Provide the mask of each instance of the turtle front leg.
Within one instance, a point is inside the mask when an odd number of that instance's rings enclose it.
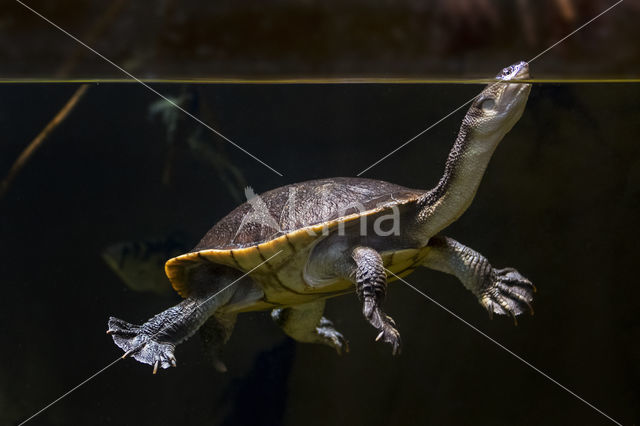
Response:
[[[123,357],[130,356],[140,362],[151,365],[155,374],[159,367],[165,369],[176,365],[176,360],[174,352],[176,346],[193,335],[218,308],[226,304],[232,297],[236,289],[231,287],[219,293],[219,289],[230,282],[231,277],[226,277],[218,286],[212,285],[209,292],[191,296],[174,306],[154,316],[142,325],[134,325],[113,317],[109,319],[107,333],[111,335],[116,345],[126,352]]]
[[[352,274],[352,278],[355,282],[357,295],[363,303],[363,313],[365,317],[370,323],[374,327],[379,331],[376,341],[381,339],[391,345],[393,355],[399,354],[401,343],[400,335],[392,318],[385,314],[382,307],[386,295],[387,283],[387,278],[383,262],[379,253],[373,249],[368,247],[356,247],[352,252],[352,258],[355,262],[356,266]]]
[[[531,304],[535,288],[530,281],[513,268],[495,269],[484,256],[452,239],[444,236],[435,236],[427,243],[430,250],[423,265],[433,269],[454,275],[477,297],[480,303],[491,314],[510,315],[516,322],[516,316],[528,311],[533,314]]]

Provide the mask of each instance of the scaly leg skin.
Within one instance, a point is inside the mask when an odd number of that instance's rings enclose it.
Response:
[[[317,301],[291,307],[274,309],[271,314],[272,318],[283,330],[288,335],[297,341],[307,343],[318,343],[326,345],[335,349],[339,355],[349,351],[348,343],[342,334],[335,329],[332,322],[326,318],[322,316],[325,305],[325,300],[315,300]]]
[[[141,325],[134,325],[113,317],[109,318],[107,334],[111,335],[116,345],[125,351],[123,358],[129,356],[142,363],[153,365],[153,374],[157,373],[159,367],[165,369],[176,365],[176,360],[174,352],[176,346],[193,335],[217,309],[226,304],[237,290],[235,286],[218,293],[219,289],[231,282],[239,273],[224,273],[216,277],[220,280],[216,285],[212,284],[210,276],[208,286],[201,286],[209,290],[191,296],[174,306],[156,315]]]
[[[533,314],[531,303],[535,289],[532,283],[513,268],[494,269],[485,257],[473,250],[448,237],[436,236],[429,241],[428,246],[431,249],[423,265],[432,269],[451,274],[457,277],[467,289],[471,291],[490,314],[511,315],[517,325],[516,316],[528,311]]]
[[[107,334],[111,335],[116,345],[125,351],[123,358],[131,356],[138,361],[155,366],[153,372],[155,375],[159,367],[166,368],[170,366],[176,366],[176,359],[174,355],[175,343],[168,341],[161,341],[168,338],[159,332],[160,330],[152,321],[155,317],[150,320],[142,326],[131,324],[114,317],[109,317]]]
[[[367,247],[356,247],[352,253],[352,257],[356,265],[352,275],[356,285],[356,294],[363,303],[363,313],[365,317],[379,332],[376,341],[381,339],[391,345],[393,355],[400,354],[401,341],[400,336],[393,319],[385,314],[382,307],[386,294],[387,283],[386,278],[386,274],[381,256],[378,252],[371,248]]]

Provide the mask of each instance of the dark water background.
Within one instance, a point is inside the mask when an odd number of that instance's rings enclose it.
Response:
[[[523,117],[498,148],[472,205],[461,219],[444,232],[483,253],[496,267],[514,266],[536,284],[535,317],[521,317],[518,327],[502,316],[492,320],[455,278],[422,268],[407,280],[625,425],[638,423],[640,392],[640,288],[638,278],[640,191],[640,157],[637,84],[536,84]],[[192,245],[218,220],[238,204],[216,170],[184,142],[198,129],[195,123],[181,116],[176,132],[170,184],[161,181],[168,151],[166,127],[158,117],[149,117],[149,106],[158,99],[139,85],[94,84],[70,117],[45,141],[0,202],[0,272],[3,288],[0,304],[0,424],[16,424],[121,355],[105,332],[110,314],[137,323],[178,301],[179,297],[137,293],[127,288],[100,258],[103,248],[117,241],[145,239],[182,231]],[[340,357],[327,347],[293,343],[262,313],[242,314],[224,355],[229,371],[220,375],[208,363],[197,337],[177,348],[178,367],[153,376],[150,367],[126,359],[108,370],[33,420],[31,424],[386,425],[443,424],[607,424],[607,420],[401,283],[395,281],[389,291],[387,310],[396,320],[404,340],[403,355],[393,359],[387,346],[374,342],[375,332],[363,319],[354,294],[330,300],[326,313],[350,341],[351,353]],[[198,137],[235,167],[258,193],[292,182],[331,176],[352,176],[478,92],[480,85],[168,85],[156,87],[165,94],[190,96],[188,107],[235,141],[284,174],[282,178],[204,130]],[[1,170],[8,170],[14,159],[76,89],[74,85],[0,85]],[[436,183],[464,112],[460,112],[364,175],[408,186],[428,188]]]
[[[137,323],[179,301],[177,294],[138,293],[127,287],[100,257],[112,243],[181,235],[187,247],[195,244],[212,225],[237,205],[246,183],[259,192],[306,179],[354,175],[479,92],[481,86],[448,84],[306,85],[154,85],[160,92],[184,100],[183,106],[285,175],[280,177],[179,113],[173,135],[160,115],[149,115],[159,98],[137,84],[92,84],[78,104],[28,161],[0,202],[0,424],[16,425],[119,357],[121,352],[105,333],[110,314]],[[534,317],[521,317],[517,327],[503,316],[492,319],[454,277],[421,268],[407,280],[623,424],[640,424],[640,223],[640,84],[534,84],[525,114],[497,150],[470,209],[444,233],[485,254],[495,267],[514,266],[537,285]],[[177,348],[178,368],[151,375],[151,367],[127,359],[116,364],[32,420],[28,425],[348,425],[606,425],[608,420],[406,286],[396,281],[390,287],[386,309],[396,320],[404,342],[403,355],[393,359],[388,346],[374,342],[375,332],[362,317],[360,304],[352,294],[328,301],[327,314],[350,341],[351,353],[340,357],[327,347],[294,343],[273,324],[267,313],[242,314],[224,355],[229,372],[220,375],[209,363],[197,336]],[[275,78],[286,77],[487,78],[509,63],[533,57],[614,3],[610,0],[396,0],[392,2],[336,0],[151,1],[31,0],[24,2],[140,78]],[[0,6],[0,80],[92,78],[123,78],[120,72],[15,1]],[[627,0],[538,59],[530,67],[535,78],[639,78],[638,26],[639,0]],[[4,84],[0,85],[0,177],[78,88],[77,84]],[[411,187],[429,188],[437,182],[463,115],[462,110],[364,175]]]

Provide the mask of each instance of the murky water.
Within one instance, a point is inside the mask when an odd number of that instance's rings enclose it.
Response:
[[[102,258],[106,248],[121,241],[166,241],[170,236],[188,248],[241,201],[246,184],[259,193],[289,183],[322,177],[353,176],[479,92],[481,86],[460,84],[158,85],[154,87],[283,174],[279,176],[181,113],[158,102],[159,98],[137,84],[92,84],[67,119],[50,134],[13,181],[0,203],[0,270],[4,290],[0,302],[0,422],[17,424],[121,355],[105,332],[110,314],[138,323],[180,300],[166,282],[158,281],[155,290],[130,288]],[[534,84],[524,116],[498,147],[474,202],[465,215],[444,232],[486,255],[495,267],[515,266],[536,284],[535,316],[521,318],[517,327],[507,318],[491,319],[455,278],[425,269],[408,276],[408,281],[622,423],[637,421],[639,338],[637,267],[640,205],[639,84]],[[223,356],[229,371],[221,375],[210,365],[197,336],[177,348],[178,367],[152,376],[150,367],[130,360],[119,362],[33,420],[33,424],[387,425],[434,424],[605,424],[606,419],[403,284],[395,282],[390,288],[386,308],[396,321],[404,341],[403,355],[392,359],[388,346],[374,342],[376,332],[364,321],[354,294],[330,300],[326,313],[350,341],[351,353],[340,357],[326,347],[294,343],[273,324],[267,312],[242,315]],[[0,170],[4,173],[77,88],[74,84],[5,84],[0,86],[2,141],[0,145]],[[429,188],[436,184],[464,113],[464,109],[363,175],[411,187]]]

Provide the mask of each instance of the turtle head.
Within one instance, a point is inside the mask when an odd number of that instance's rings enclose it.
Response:
[[[422,225],[421,232],[426,236],[433,236],[454,221],[467,209],[474,197],[483,175],[494,151],[506,133],[510,131],[524,111],[531,85],[520,81],[529,78],[528,64],[523,61],[503,69],[496,77],[496,81],[486,86],[473,102],[464,118],[457,138],[447,160],[444,174],[437,186],[425,194],[421,200],[422,208],[419,213],[418,222]]]
[[[531,87],[529,83],[518,83],[518,80],[529,79],[529,67],[526,62],[522,61],[503,69],[496,77],[497,81],[488,85],[474,100],[464,121],[469,125],[473,132],[473,136],[482,140],[499,141],[513,126],[520,118],[524,110]]]

